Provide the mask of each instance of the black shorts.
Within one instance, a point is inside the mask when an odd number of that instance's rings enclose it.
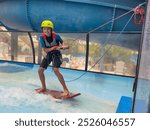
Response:
[[[47,68],[52,61],[52,66],[58,68],[61,66],[62,62],[62,56],[60,52],[58,51],[56,52],[49,52],[45,58],[43,59],[41,65],[40,63],[40,67],[45,68],[43,69],[47,69]]]

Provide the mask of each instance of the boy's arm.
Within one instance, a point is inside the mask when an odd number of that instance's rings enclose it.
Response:
[[[69,46],[64,44],[63,40],[62,39],[58,34],[57,36],[57,40],[58,38],[59,43],[61,43],[61,47],[57,48],[60,49],[69,49]]]
[[[64,44],[60,46],[56,46],[56,50],[62,50],[60,49],[66,50],[64,49],[69,49],[69,46],[68,45],[64,45]]]
[[[42,48],[44,52],[48,53],[49,52],[57,49],[57,46],[53,46],[55,47],[47,48]]]
[[[64,45],[66,44],[62,43],[62,49],[69,49],[69,45]]]

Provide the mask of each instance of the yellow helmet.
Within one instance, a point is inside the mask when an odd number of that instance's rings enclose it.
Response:
[[[53,22],[49,20],[44,20],[41,24],[41,28],[44,27],[49,27],[53,29],[54,27]]]

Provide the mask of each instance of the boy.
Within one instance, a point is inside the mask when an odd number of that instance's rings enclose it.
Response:
[[[53,31],[54,26],[52,22],[49,20],[45,20],[41,23],[41,27],[43,32],[42,36],[40,36],[40,42],[43,50],[45,54],[44,59],[43,59],[38,71],[39,77],[41,81],[42,85],[42,88],[36,91],[39,93],[46,91],[46,85],[45,81],[44,70],[47,69],[48,65],[52,62],[54,72],[58,78],[60,82],[63,87],[64,91],[61,95],[61,97],[70,95],[69,94],[69,91],[65,83],[63,76],[59,71],[59,68],[62,63],[62,56],[60,50],[61,49],[69,49],[69,46],[64,45],[63,42],[63,41],[59,35],[54,32]],[[62,46],[60,48],[59,46],[60,42]]]

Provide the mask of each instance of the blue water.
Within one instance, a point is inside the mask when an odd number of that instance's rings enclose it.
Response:
[[[0,63],[0,69],[7,68],[9,64],[9,70],[13,69],[13,73],[8,73],[8,71],[0,71],[0,112],[22,112],[20,113],[29,112],[45,113],[47,112],[51,113],[64,112],[64,113],[71,112],[79,113],[92,112],[96,112],[100,113],[107,112],[116,112],[117,107],[121,96],[127,96],[132,97],[132,88],[134,79],[125,77],[115,76],[88,72],[84,76],[77,80],[73,82],[66,82],[68,87],[71,92],[80,92],[82,95],[70,100],[57,100],[48,95],[39,94],[35,92],[35,89],[41,87],[41,84],[37,73],[39,65],[35,65],[31,68],[24,71],[24,66],[20,65],[13,66],[9,63]],[[50,66],[45,72],[47,88],[52,89],[58,90],[62,90],[62,87],[57,78],[53,72]],[[68,81],[78,77],[85,72],[84,71],[80,71],[65,69],[60,69],[61,73],[63,74],[66,81]],[[23,68],[23,71],[17,71],[15,74],[15,69],[18,68]]]

